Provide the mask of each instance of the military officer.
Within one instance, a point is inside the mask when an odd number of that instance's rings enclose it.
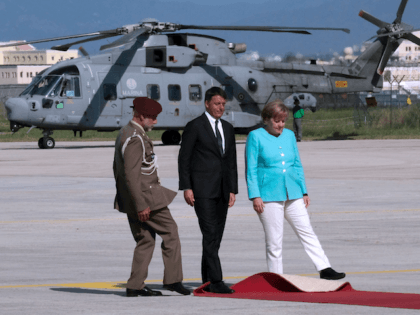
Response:
[[[157,296],[163,294],[159,291],[154,291],[147,287],[144,282],[147,277],[148,267],[153,255],[156,233],[162,237],[162,254],[165,268],[163,282],[165,288],[187,296],[191,292],[182,285],[183,275],[182,270],[181,247],[177,226],[171,215],[168,206],[176,196],[176,192],[161,186],[158,174],[157,156],[153,153],[153,144],[146,133],[151,130],[157,122],[157,116],[162,110],[161,104],[146,97],[138,97],[133,100],[133,119],[121,129],[116,140],[113,168],[117,191],[114,205],[115,209],[127,214],[128,219],[132,234],[137,243],[134,252],[131,275],[127,282],[126,293],[128,297],[139,296]]]

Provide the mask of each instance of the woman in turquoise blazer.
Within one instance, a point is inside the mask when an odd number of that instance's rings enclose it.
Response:
[[[324,252],[320,243],[312,228],[307,211],[310,201],[305,182],[304,173],[300,158],[294,133],[290,130],[284,128],[289,112],[287,108],[281,101],[277,100],[266,105],[261,114],[266,127],[253,130],[248,136],[246,146],[246,175],[249,199],[253,201],[253,206],[259,217],[265,231],[267,264],[269,272],[283,274],[282,255],[283,223],[285,217],[293,228],[304,248],[319,272],[321,278],[334,280],[344,278],[345,273],[339,273],[332,269],[328,259]]]

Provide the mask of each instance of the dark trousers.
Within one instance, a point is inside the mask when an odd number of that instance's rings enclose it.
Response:
[[[136,218],[128,217],[130,227],[134,238],[137,243],[134,252],[131,275],[127,282],[127,288],[140,290],[144,288],[146,279],[148,274],[148,267],[152,258],[153,253],[155,246],[155,237],[157,233],[162,238],[162,242],[161,246],[164,265],[164,273],[163,284],[170,284],[183,281],[181,250],[181,246],[177,226],[171,215],[170,210],[166,207],[162,209],[150,212],[150,218],[147,222],[142,222]]]
[[[223,277],[220,260],[218,254],[225,226],[228,208],[228,202],[222,198],[210,199],[196,199],[194,206],[199,222],[200,229],[203,236],[202,245],[203,249],[202,258],[202,279],[203,283],[208,281],[215,282],[222,281]]]

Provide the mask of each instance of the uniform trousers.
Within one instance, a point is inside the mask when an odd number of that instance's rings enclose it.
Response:
[[[266,247],[266,259],[269,272],[283,274],[282,254],[283,230],[284,217],[288,221],[291,226],[298,237],[306,252],[309,256],[314,264],[316,269],[319,271],[326,268],[331,267],[328,259],[323,250],[319,241],[312,228],[307,210],[302,197],[301,199],[290,200],[279,202],[268,202],[264,203],[264,209],[263,213],[259,214],[260,221],[262,222],[265,233]]]
[[[166,207],[159,210],[151,211],[149,220],[145,222],[141,222],[138,218],[128,217],[129,224],[134,238],[137,243],[134,252],[131,275],[127,282],[127,288],[140,290],[145,287],[145,283],[148,273],[148,267],[152,258],[153,253],[155,246],[155,240],[156,232],[162,239],[161,247],[164,266],[164,273],[163,284],[170,284],[183,281],[181,250],[181,246],[177,226],[168,208]]]

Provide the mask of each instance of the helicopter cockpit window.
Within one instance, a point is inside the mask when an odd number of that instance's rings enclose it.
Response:
[[[57,83],[54,89],[50,92],[49,96],[52,97],[58,96],[60,93],[61,88],[62,84],[61,85],[62,79],[62,78],[61,76]]]
[[[190,101],[192,101],[197,102],[202,100],[202,96],[201,87],[200,85],[190,85],[189,88],[189,95]]]
[[[34,81],[34,84],[30,92],[31,95],[40,95],[44,96],[48,94],[56,85],[57,83],[61,78],[61,76],[53,75],[49,75],[44,77],[37,81]]]
[[[104,99],[107,100],[116,100],[117,98],[117,93],[116,84],[105,84],[103,85]]]
[[[20,95],[21,96],[29,94],[30,92],[34,87],[42,78],[42,76],[41,75],[37,75],[32,81]]]
[[[148,84],[147,87],[147,97],[154,100],[158,101],[160,98],[160,92],[159,85],[155,84]]]
[[[80,80],[78,76],[73,76],[75,77],[66,77],[63,81],[61,85],[61,90],[60,88],[59,93],[60,97],[80,97],[80,83],[79,85]]]
[[[181,99],[181,89],[179,85],[168,85],[168,99],[171,101],[180,101]]]
[[[234,91],[232,86],[230,85],[223,85],[222,87],[225,92],[226,92],[227,96],[227,100],[229,101],[233,100],[233,95]]]

